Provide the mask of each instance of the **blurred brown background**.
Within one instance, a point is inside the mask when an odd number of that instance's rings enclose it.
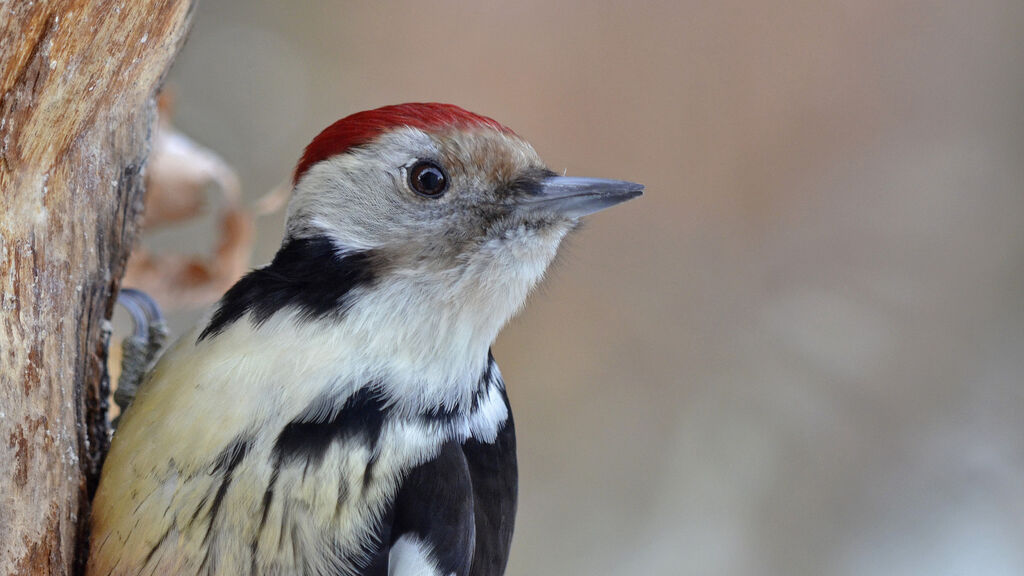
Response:
[[[1024,575],[1024,70],[1024,4],[1018,0],[907,2],[449,2],[301,2],[206,0],[169,81],[177,93],[177,127],[225,157],[239,172],[247,203],[287,179],[303,145],[323,126],[354,111],[405,101],[447,101],[492,116],[528,138],[555,171],[639,181],[648,186],[645,198],[596,216],[571,241],[548,281],[494,349],[510,388],[520,432],[521,506],[509,574]],[[269,261],[281,237],[283,214],[258,219],[254,264]],[[198,315],[178,312],[172,322],[179,331]],[[210,243],[193,229],[186,236],[199,249]],[[180,243],[172,233],[155,242]]]

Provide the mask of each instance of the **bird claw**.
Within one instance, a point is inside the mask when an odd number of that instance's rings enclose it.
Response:
[[[114,400],[123,414],[134,398],[143,379],[150,370],[164,348],[168,334],[167,325],[157,303],[149,296],[140,290],[125,288],[120,291],[117,300],[130,314],[134,327],[133,333],[122,341],[122,368],[114,395]],[[112,427],[116,430],[120,415],[112,423]]]

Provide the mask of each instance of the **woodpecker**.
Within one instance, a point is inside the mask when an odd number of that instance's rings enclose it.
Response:
[[[295,169],[283,243],[271,263],[238,280],[202,322],[167,349],[141,386],[114,435],[93,504],[88,575],[502,575],[509,553],[517,502],[517,466],[513,420],[502,376],[489,350],[500,329],[520,309],[554,257],[561,241],[586,215],[641,195],[643,186],[623,181],[559,176],[547,168],[529,143],[498,122],[447,104],[423,103],[390,106],[354,114],[329,126],[309,144]]]

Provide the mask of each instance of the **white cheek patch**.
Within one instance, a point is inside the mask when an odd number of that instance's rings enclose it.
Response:
[[[389,556],[388,576],[444,576],[430,556],[429,545],[413,535],[406,534],[399,538],[392,547]]]
[[[402,168],[418,158],[436,157],[439,153],[433,140],[422,131],[406,128],[393,131],[357,148],[321,161],[308,168],[294,188],[288,207],[286,228],[289,236],[298,237],[317,235],[329,237],[340,247],[352,250],[369,250],[385,244],[394,238],[395,227],[412,224],[400,219],[406,202],[402,196],[408,192],[405,187]]]

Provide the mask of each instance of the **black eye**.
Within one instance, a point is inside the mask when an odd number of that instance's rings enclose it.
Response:
[[[409,178],[410,186],[418,193],[425,196],[434,197],[440,196],[447,189],[447,178],[443,170],[437,165],[432,162],[426,161],[420,161],[415,164],[409,172]]]

